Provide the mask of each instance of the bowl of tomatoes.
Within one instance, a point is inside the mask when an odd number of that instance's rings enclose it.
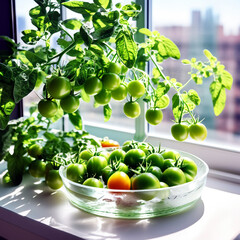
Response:
[[[88,156],[77,163],[72,163],[65,166],[61,166],[59,172],[62,179],[67,197],[72,204],[78,208],[87,212],[100,216],[115,218],[134,219],[148,218],[175,214],[190,208],[200,199],[202,191],[205,185],[208,172],[208,166],[203,160],[189,153],[166,148],[158,149],[147,143],[141,143],[134,141],[128,141],[121,147],[113,149],[107,152],[102,149],[88,155],[86,155],[86,149],[82,156]]]

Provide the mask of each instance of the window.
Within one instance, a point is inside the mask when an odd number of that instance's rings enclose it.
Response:
[[[187,0],[180,1],[176,0],[165,1],[157,0],[136,0],[136,2],[144,5],[143,8],[144,13],[139,20],[144,28],[144,22],[153,30],[157,30],[162,34],[174,41],[179,48],[182,54],[181,59],[195,57],[202,60],[204,56],[202,52],[205,48],[209,49],[226,67],[226,68],[233,76],[234,80],[234,84],[231,91],[227,91],[227,100],[224,112],[217,118],[213,115],[213,111],[209,104],[211,100],[208,91],[209,81],[200,86],[198,91],[201,95],[202,103],[198,113],[205,118],[204,122],[208,128],[208,139],[201,145],[190,140],[183,143],[174,141],[170,133],[172,114],[170,108],[164,110],[164,121],[158,126],[151,126],[146,123],[143,110],[139,118],[135,120],[129,119],[123,115],[123,103],[112,102],[113,113],[109,122],[105,123],[103,120],[102,107],[94,108],[93,104],[87,104],[81,101],[80,111],[82,115],[85,128],[91,133],[101,137],[106,136],[116,139],[121,143],[126,140],[134,137],[138,140],[143,140],[148,136],[147,140],[155,144],[163,143],[162,145],[191,152],[197,155],[201,152],[210,166],[216,169],[224,170],[234,172],[240,172],[239,168],[234,170],[234,166],[238,164],[239,155],[240,133],[240,109],[239,105],[240,87],[239,69],[240,59],[240,37],[238,15],[240,4],[239,0],[219,1],[215,0],[198,2]],[[28,11],[37,4],[32,0],[26,0],[26,4],[22,5],[22,0],[16,0],[16,5],[18,29],[18,38],[19,42],[22,29],[31,28],[31,23],[28,17]],[[163,64],[165,74],[176,78],[180,81],[185,82],[188,77],[188,68],[173,60],[167,60]],[[39,97],[36,93],[32,93],[24,99],[24,106],[25,114],[28,114],[28,109],[32,102],[38,101]],[[230,156],[231,160],[234,164],[229,169],[223,161],[226,156]],[[146,104],[142,102],[142,109],[146,108]],[[62,14],[67,17],[69,13],[67,11]],[[79,17],[79,15],[75,16],[71,14],[71,17]],[[59,120],[59,127],[63,123]],[[227,152],[222,149],[228,148]],[[218,162],[215,158],[220,159]]]

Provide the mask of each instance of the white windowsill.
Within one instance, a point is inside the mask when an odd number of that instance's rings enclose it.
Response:
[[[1,186],[0,197],[0,236],[10,240],[18,238],[27,240],[53,239],[112,239],[110,240],[125,239],[137,240],[146,239],[155,239],[174,240],[172,239],[197,240],[207,239],[216,240],[226,240],[235,239],[240,233],[240,229],[239,225],[240,219],[240,185],[235,183],[220,179],[220,174],[218,171],[218,178],[211,177],[217,172],[209,174],[206,187],[205,187],[201,198],[193,208],[180,214],[169,216],[149,219],[135,220],[112,219],[100,217],[89,214],[74,207],[70,204],[65,195],[63,189],[55,192],[51,191],[43,182],[35,179],[28,175],[25,176],[21,185],[11,188]],[[6,164],[0,163],[1,177]]]

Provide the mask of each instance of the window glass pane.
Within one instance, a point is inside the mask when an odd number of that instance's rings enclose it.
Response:
[[[152,14],[149,15],[152,17],[152,30],[158,31],[175,42],[179,48],[181,53],[181,59],[196,57],[198,60],[207,61],[203,53],[204,48],[210,50],[217,59],[226,66],[226,70],[230,72],[233,76],[234,82],[231,90],[226,90],[227,96],[226,107],[219,117],[214,117],[210,93],[209,92],[209,86],[212,79],[208,79],[204,81],[203,85],[190,84],[190,87],[196,89],[200,96],[202,101],[196,112],[201,118],[205,118],[203,122],[209,130],[207,140],[224,141],[224,146],[226,146],[226,139],[229,144],[239,146],[240,140],[240,76],[240,20],[239,16],[240,6],[240,1],[236,0],[223,1],[213,0],[208,1],[174,0],[167,1],[152,0]],[[184,65],[179,61],[167,59],[162,65],[165,75],[176,78],[179,81],[184,83],[191,77],[187,74],[190,68]],[[164,135],[165,133],[169,135],[173,117],[171,111],[171,107],[163,110],[164,114],[163,123],[156,127],[150,126],[150,133]]]

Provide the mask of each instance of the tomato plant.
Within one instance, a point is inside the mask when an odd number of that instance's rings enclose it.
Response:
[[[57,103],[50,100],[44,99],[42,100],[38,103],[38,110],[41,115],[47,118],[49,118],[53,117],[57,114],[58,110],[58,105],[56,104]]]
[[[110,189],[115,189],[130,190],[131,182],[129,176],[124,172],[118,171],[114,173],[109,177],[109,178],[107,182],[107,187]]]
[[[124,104],[124,113],[127,117],[132,118],[136,118],[140,115],[141,111],[141,110],[140,106],[138,102],[128,102]]]

